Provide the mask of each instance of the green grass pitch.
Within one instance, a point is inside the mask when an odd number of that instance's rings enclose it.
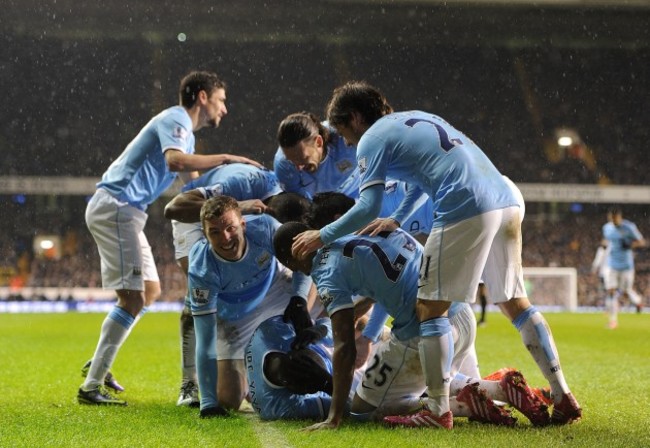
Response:
[[[140,321],[119,354],[113,371],[127,390],[122,395],[130,402],[127,408],[113,408],[81,406],[76,403],[76,391],[81,382],[80,367],[92,355],[104,314],[0,314],[0,447],[198,447],[356,447],[559,447],[650,447],[650,314],[621,314],[619,328],[613,331],[605,329],[606,319],[603,314],[546,314],[560,352],[564,373],[584,411],[583,420],[576,424],[560,427],[533,428],[521,414],[515,428],[492,427],[456,418],[454,431],[386,429],[377,424],[358,424],[347,422],[339,430],[308,433],[301,430],[308,422],[262,422],[252,414],[239,414],[229,418],[200,420],[197,410],[175,407],[180,377],[178,315],[171,313],[151,313]],[[487,326],[478,329],[477,345],[482,373],[487,374],[501,367],[512,366],[521,369],[532,385],[545,385],[544,381],[513,328],[500,313],[489,313]]]

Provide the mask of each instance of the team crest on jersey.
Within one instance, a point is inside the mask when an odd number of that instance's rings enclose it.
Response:
[[[184,140],[187,138],[188,133],[186,129],[180,126],[176,126],[173,131],[173,137],[177,139]]]
[[[331,303],[333,299],[333,298],[328,289],[326,288],[322,288],[318,289],[318,295],[323,306],[323,307],[327,309],[327,308]]]
[[[209,290],[205,289],[196,288],[192,288],[192,298],[194,302],[198,305],[204,305],[208,303]]]
[[[342,173],[350,169],[353,165],[351,161],[347,160],[342,160],[338,162],[337,162],[336,166],[338,170]]]
[[[257,258],[257,263],[260,268],[267,264],[270,259],[271,259],[271,255],[270,253],[265,251]]]
[[[216,184],[208,188],[206,188],[206,194],[208,198],[210,198],[223,195],[223,185],[221,184]]]
[[[361,157],[363,158],[359,159],[358,164],[360,174],[363,174],[367,169],[367,161],[366,157]]]

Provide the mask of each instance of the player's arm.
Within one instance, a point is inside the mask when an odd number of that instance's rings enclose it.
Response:
[[[298,235],[294,240],[292,247],[292,253],[297,258],[302,258],[326,244],[329,244],[338,238],[356,231],[378,216],[383,198],[384,187],[383,183],[373,185],[366,188],[361,192],[359,199],[355,205],[337,220],[331,223],[319,230],[308,230]]]
[[[400,224],[406,221],[418,207],[422,205],[427,198],[427,194],[419,187],[409,186],[407,193],[400,205],[392,214],[390,218]]]
[[[262,164],[246,157],[229,154],[209,154],[205,155],[199,154],[188,154],[177,148],[168,148],[165,152],[165,160],[171,172],[189,172],[205,170],[221,165],[231,163],[244,163],[253,165],[263,169]]]
[[[325,421],[307,428],[307,430],[330,429],[337,429],[343,418],[352,383],[354,372],[354,366],[356,355],[355,338],[354,311],[353,307],[348,307],[334,312],[331,318],[332,329],[334,336],[333,371],[333,390],[331,406],[328,417]]]
[[[187,223],[192,223],[200,221],[200,212],[201,208],[205,202],[206,198],[200,189],[194,189],[177,195],[165,206],[164,213],[165,218]]]
[[[196,363],[200,397],[200,409],[217,408],[219,405],[217,394],[217,380],[218,376],[216,347],[217,343],[216,326],[216,312],[211,314],[194,316],[194,321],[196,340]]]

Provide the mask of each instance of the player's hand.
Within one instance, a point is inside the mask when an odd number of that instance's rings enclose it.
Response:
[[[242,214],[261,214],[266,212],[267,207],[261,200],[257,199],[251,199],[253,200],[238,201],[239,206]]]
[[[305,329],[314,326],[307,308],[307,303],[305,299],[299,296],[293,296],[284,311],[283,320],[286,324],[291,321],[297,334],[301,332]]]
[[[311,253],[324,246],[323,242],[320,238],[320,230],[308,230],[297,235],[294,239],[292,247],[292,256],[300,260],[301,260]]]
[[[340,423],[336,423],[332,422],[328,419],[328,420],[321,422],[315,424],[308,427],[302,429],[302,431],[310,432],[320,430],[328,430],[337,429]]]
[[[247,157],[235,155],[229,155],[229,157],[227,161],[228,164],[233,163],[240,163],[249,164],[255,166],[259,168],[264,168],[264,166],[260,163],[252,159],[247,158]]]
[[[391,218],[376,218],[362,229],[356,232],[356,234],[363,235],[367,234],[371,236],[375,236],[382,232],[391,232],[399,228],[399,223]]]
[[[297,333],[291,346],[292,350],[299,350],[305,348],[310,344],[312,344],[320,340],[326,336],[328,332],[327,326],[322,324],[318,324],[304,329]]]

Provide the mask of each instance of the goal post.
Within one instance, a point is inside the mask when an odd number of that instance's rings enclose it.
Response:
[[[531,303],[537,306],[548,310],[569,311],[577,311],[578,301],[578,289],[577,272],[576,268],[570,267],[524,267],[523,269],[525,286]]]

